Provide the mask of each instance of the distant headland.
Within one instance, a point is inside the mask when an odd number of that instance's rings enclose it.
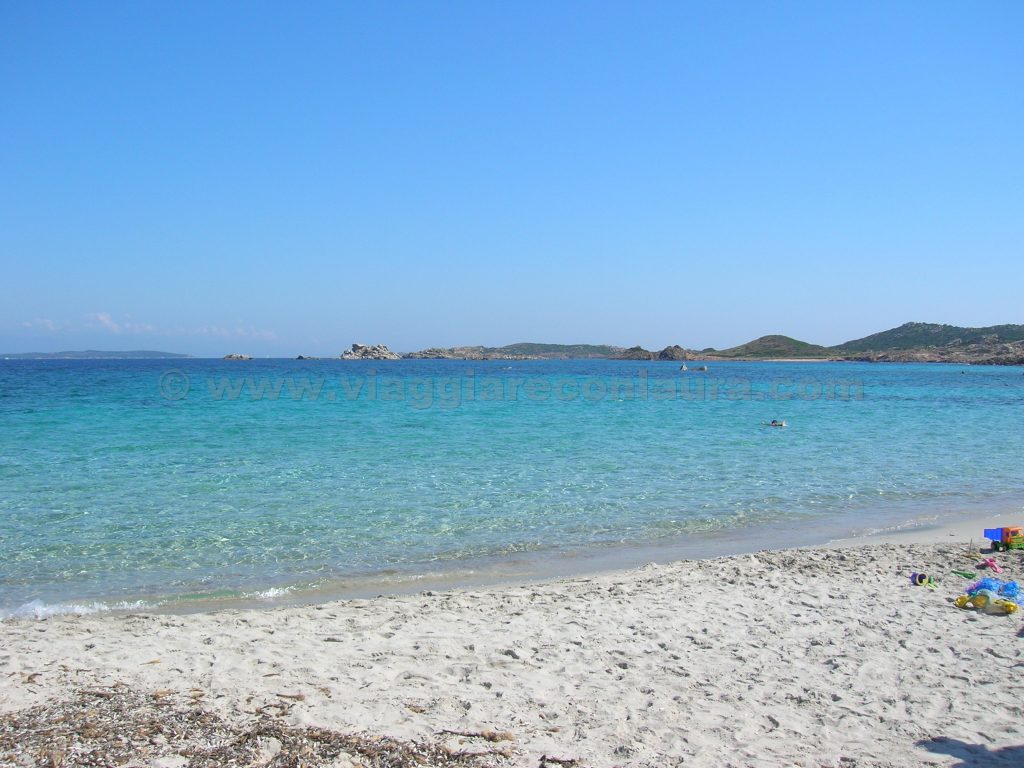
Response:
[[[20,353],[11,353],[0,355],[2,359],[58,360],[94,360],[99,359],[114,360],[137,359],[177,359],[190,358],[192,355],[148,350],[119,351],[82,350],[84,351],[66,351],[47,353],[38,352]]]
[[[939,362],[1008,365],[1024,365],[1024,325],[1003,325],[975,328],[916,322],[908,322],[898,327],[829,347],[825,347],[778,335],[764,336],[742,345],[721,351],[710,349],[702,350],[699,354],[709,359],[734,359],[767,360],[785,358],[885,362]]]
[[[341,355],[341,359],[375,359],[535,360],[542,359],[585,359],[690,361],[739,360],[755,361],[778,360],[864,361],[877,362],[943,362],[981,364],[1024,365],[1024,325],[1004,325],[976,328],[915,322],[909,322],[899,327],[829,347],[814,344],[781,335],[764,336],[738,346],[721,350],[712,348],[696,349],[673,345],[655,351],[638,346],[627,348],[607,345],[518,343],[501,347],[467,346],[444,348],[431,348],[399,355],[382,345],[369,346],[357,344]]]

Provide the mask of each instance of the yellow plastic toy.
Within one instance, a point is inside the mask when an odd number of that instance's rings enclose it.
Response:
[[[987,613],[1003,613],[1009,615],[1017,612],[1020,608],[1015,602],[1003,599],[988,590],[982,590],[972,595],[966,594],[960,596],[955,599],[955,605],[962,609],[972,609]]]

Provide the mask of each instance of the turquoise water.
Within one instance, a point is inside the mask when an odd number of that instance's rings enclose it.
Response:
[[[281,594],[326,594],[349,583],[385,584],[602,552],[749,539],[779,543],[894,525],[923,514],[989,507],[1020,510],[1024,491],[1024,379],[1019,368],[830,363],[712,363],[709,372],[679,371],[679,364],[600,361],[487,362],[417,361],[388,362],[187,360],[183,361],[0,361],[0,610],[9,613],[145,605]],[[785,430],[763,426],[772,418],[787,420]]]

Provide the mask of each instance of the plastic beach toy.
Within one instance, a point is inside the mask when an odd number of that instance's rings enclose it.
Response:
[[[1004,569],[1000,566],[994,558],[989,557],[983,559],[978,563],[978,567],[987,567],[996,573],[1002,573]]]
[[[1018,605],[1013,601],[1001,598],[995,593],[990,590],[980,590],[972,594],[960,595],[954,602],[957,607],[963,609],[973,609],[984,613],[1003,614],[1015,614],[1019,609]]]
[[[1016,581],[1005,582],[993,577],[986,577],[978,581],[966,590],[966,594],[960,596],[954,601],[956,606],[963,609],[972,609],[987,613],[1015,614],[1019,609],[1018,601],[1022,598],[1020,586]]]
[[[924,573],[919,573],[915,572],[911,574],[910,579],[911,584],[915,586],[926,586],[932,589],[936,588],[935,578]]]
[[[1018,526],[984,529],[983,536],[991,541],[992,550],[996,552],[1001,549],[1005,551],[1012,549],[1024,549],[1024,528]]]
[[[1000,597],[1010,599],[1016,601],[1020,595],[1020,588],[1017,582],[1012,581],[1006,582],[993,577],[986,577],[977,581],[966,590],[967,594],[972,594],[982,591],[991,591]]]
[[[998,591],[999,596],[1013,601],[1019,603],[1021,598],[1020,591],[1020,587],[1017,582],[1011,581],[1003,584]]]

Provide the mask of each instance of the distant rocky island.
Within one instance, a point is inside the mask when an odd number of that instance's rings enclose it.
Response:
[[[385,345],[366,345],[354,342],[349,349],[344,351],[336,358],[325,358],[300,354],[295,359],[301,361],[310,361],[326,359],[357,360],[403,360],[403,355],[393,352]]]
[[[346,360],[401,360],[402,356],[392,351],[385,345],[366,345],[354,343],[349,350],[344,351],[341,355],[341,359]]]

